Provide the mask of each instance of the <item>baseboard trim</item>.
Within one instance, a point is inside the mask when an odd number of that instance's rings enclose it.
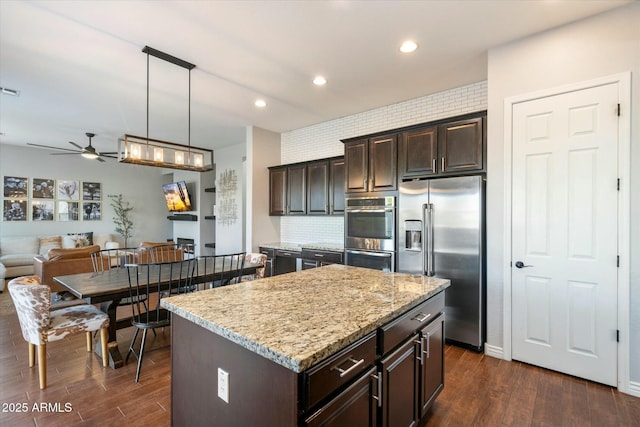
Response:
[[[485,355],[501,359],[505,359],[504,351],[503,348],[485,343],[484,347],[484,351]]]
[[[629,384],[628,390],[628,394],[638,397],[640,397],[640,382],[636,382],[630,381]]]

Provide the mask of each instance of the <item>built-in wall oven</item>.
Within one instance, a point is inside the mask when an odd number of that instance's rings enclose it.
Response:
[[[347,198],[345,202],[345,264],[388,271],[395,271],[396,243],[396,208],[395,197],[391,196]]]

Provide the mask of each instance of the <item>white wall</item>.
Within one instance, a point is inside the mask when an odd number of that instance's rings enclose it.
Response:
[[[274,216],[269,216],[269,174],[268,167],[279,164],[280,160],[281,140],[280,134],[255,127],[247,127],[247,151],[246,204],[246,223],[248,223],[245,246],[247,251],[257,252],[260,244],[280,241],[280,217]]]
[[[303,128],[282,134],[282,144],[281,163],[285,164],[336,156],[344,155],[344,146],[340,140],[344,139],[431,121],[487,109],[487,85],[485,81],[469,85],[422,97],[323,123]],[[344,217],[305,217],[287,216],[281,218],[281,241],[304,243],[330,243],[342,245],[344,240]]]
[[[246,145],[236,145],[215,150],[216,184],[216,201],[217,211],[215,224],[216,254],[226,254],[243,251],[245,242],[243,238],[244,220],[243,200],[244,196],[243,191],[245,177],[243,173],[246,150]],[[225,184],[225,177],[235,176],[235,182]]]
[[[102,184],[102,219],[97,221],[73,221],[69,222],[51,221],[0,222],[0,236],[23,235],[44,236],[89,231],[115,234],[112,218],[114,213],[107,195],[121,193],[134,209],[131,214],[134,225],[133,236],[128,245],[136,245],[142,241],[159,241],[171,237],[169,225],[166,219],[167,211],[162,190],[163,178],[161,169],[118,163],[114,158],[102,163],[85,159],[80,156],[51,156],[47,150],[3,144],[0,147],[0,180],[7,176],[15,176],[33,178],[48,178],[97,182]]]
[[[504,133],[504,100],[509,97],[593,79],[628,71],[632,73],[632,104],[630,113],[632,118],[631,141],[631,246],[630,261],[631,274],[630,325],[619,325],[630,330],[630,381],[640,382],[640,116],[637,109],[640,104],[640,4],[636,2],[626,7],[509,44],[490,51],[488,65],[489,96],[487,216],[488,245],[488,343],[502,348],[504,343],[503,328],[503,254],[504,222],[504,148],[507,143]]]

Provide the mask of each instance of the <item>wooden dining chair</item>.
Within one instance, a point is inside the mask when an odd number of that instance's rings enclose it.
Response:
[[[221,255],[214,255],[200,256],[201,263],[198,264],[200,268],[204,268],[205,274],[209,274],[210,271],[214,273],[213,278],[208,287],[213,288],[241,282],[245,260],[245,252],[236,253]]]
[[[39,377],[40,389],[45,389],[47,385],[46,362],[47,343],[61,340],[69,335],[86,332],[86,343],[88,352],[92,352],[92,332],[100,330],[103,361],[103,367],[108,366],[108,351],[107,347],[109,319],[108,315],[92,305],[86,304],[51,310],[51,292],[49,286],[41,284],[39,276],[22,276],[9,281],[8,288],[16,310],[24,339],[29,343],[29,366],[33,367],[35,363],[35,351],[37,346],[37,362],[39,366]]]
[[[155,328],[163,328],[170,325],[170,313],[160,305],[161,299],[173,293],[182,293],[190,291],[193,287],[196,259],[187,259],[185,260],[163,263],[151,263],[130,265],[126,266],[128,275],[129,291],[132,310],[132,324],[135,328],[135,332],[132,338],[125,361],[127,363],[131,353],[137,358],[137,364],[135,382],[139,381],[148,329],[155,332]],[[136,350],[136,342],[141,329],[143,333],[138,347]],[[145,298],[149,300],[149,308],[144,304]],[[153,300],[157,303],[152,307]]]

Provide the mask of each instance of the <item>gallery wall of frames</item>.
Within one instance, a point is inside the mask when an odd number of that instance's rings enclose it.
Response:
[[[3,185],[2,221],[98,221],[102,219],[102,184],[95,182],[62,179],[10,176],[3,176]]]

